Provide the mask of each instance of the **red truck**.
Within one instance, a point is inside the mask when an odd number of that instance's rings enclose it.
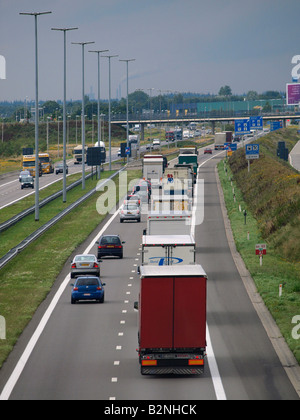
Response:
[[[181,266],[140,266],[140,290],[138,306],[139,312],[139,346],[138,351],[142,375],[167,374],[199,374],[204,372],[204,361],[206,353],[206,290],[207,276],[201,265],[185,265]]]

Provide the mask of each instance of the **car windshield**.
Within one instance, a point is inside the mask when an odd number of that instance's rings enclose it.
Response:
[[[99,284],[99,280],[96,278],[82,277],[77,279],[76,286],[91,286],[93,285],[98,286]]]
[[[23,176],[22,178],[22,182],[32,182],[33,180],[34,179],[30,176]]]
[[[101,243],[102,245],[109,244],[120,245],[120,239],[118,237],[114,236],[106,236],[101,239]]]
[[[79,255],[81,256],[76,256],[74,260],[77,262],[91,262],[95,261],[95,257],[92,255]]]

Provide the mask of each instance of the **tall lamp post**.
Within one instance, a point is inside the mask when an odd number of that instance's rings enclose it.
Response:
[[[109,169],[111,172],[111,58],[116,57],[118,57],[118,55],[110,55],[108,56],[101,56],[109,59]]]
[[[75,30],[79,29],[77,27],[74,27],[70,28],[51,28],[52,30],[57,31],[62,31],[64,34],[64,84],[63,105],[63,201],[65,204],[66,200],[66,32],[68,31]]]
[[[38,95],[38,49],[37,18],[38,16],[53,13],[50,11],[46,12],[39,12],[27,13],[21,12],[20,15],[25,15],[34,16],[35,20],[35,220],[39,222],[39,145],[38,128],[39,118]]]
[[[125,62],[126,62],[127,74],[127,93],[126,106],[126,110],[127,128],[127,148],[129,148],[129,117],[128,100],[128,92],[129,94],[128,85],[128,63],[136,60],[134,59],[124,59],[118,61]],[[129,160],[129,155],[127,153],[127,164]]]
[[[101,136],[101,132],[100,107],[100,54],[104,52],[108,52],[110,50],[90,50],[89,52],[93,53],[97,53],[98,57],[98,103],[97,112],[98,130],[98,147],[100,147]],[[98,168],[98,175],[100,179],[100,165]]]
[[[92,44],[96,43],[94,42],[84,42],[78,43],[72,42],[72,44],[81,45],[82,47],[82,188],[84,191],[85,187],[85,114],[84,110],[85,106],[85,101],[84,74],[84,49],[85,45]]]

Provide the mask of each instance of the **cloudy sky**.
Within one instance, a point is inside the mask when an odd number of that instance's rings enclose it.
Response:
[[[89,49],[109,49],[109,54],[120,56],[111,60],[112,97],[126,96],[126,65],[118,59],[136,59],[129,66],[129,92],[143,88],[148,94],[153,87],[152,95],[157,96],[161,91],[209,93],[217,94],[221,86],[229,85],[234,93],[239,94],[253,90],[261,93],[267,90],[285,90],[285,84],[291,82],[292,57],[300,54],[300,29],[299,24],[300,0],[91,0],[0,0],[0,54],[6,59],[6,80],[0,80],[0,100],[30,100],[35,98],[34,63],[34,16],[20,16],[19,12],[35,12],[52,11],[51,15],[39,16],[38,21],[39,61],[39,100],[57,100],[63,98],[63,32],[50,31],[52,27],[76,27],[80,29],[67,33],[67,99],[81,99],[81,47],[71,43],[95,41],[94,45],[87,46],[85,56],[85,93],[97,92],[97,54],[88,53]],[[101,58],[101,97],[108,99],[108,58]]]

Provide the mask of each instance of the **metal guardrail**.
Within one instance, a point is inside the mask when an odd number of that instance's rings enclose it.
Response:
[[[0,233],[4,231],[20,221],[25,217],[29,215],[30,214],[34,213],[35,209],[34,205],[14,216],[6,221],[0,224]],[[63,194],[63,190],[61,190],[40,201],[39,206],[39,208],[41,208],[50,202],[54,200]],[[81,184],[82,180],[80,179],[71,184],[67,187],[67,191],[68,191]],[[93,174],[89,174],[85,176],[88,180],[92,175]]]
[[[87,193],[75,202],[70,205],[64,210],[57,215],[26,238],[15,247],[10,250],[7,254],[0,258],[0,270],[10,261],[26,248],[30,244],[34,241],[54,225],[74,209],[94,194],[100,186],[98,186],[93,189]],[[103,181],[102,186],[106,184],[110,180],[112,179],[125,169],[124,167]]]

